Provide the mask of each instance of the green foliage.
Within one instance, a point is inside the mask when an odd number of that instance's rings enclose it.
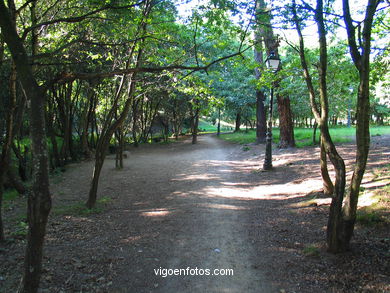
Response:
[[[243,152],[244,151],[249,151],[251,148],[249,146],[245,145],[242,147]]]
[[[27,236],[28,230],[28,223],[27,223],[24,221],[20,221],[15,228],[10,234],[15,237],[19,237],[23,238]]]
[[[320,253],[320,252],[319,248],[315,245],[308,245],[310,246],[306,246],[303,250],[303,253],[307,256],[318,257]]]
[[[14,189],[10,189],[6,190],[3,194],[3,200],[6,201],[11,201],[16,199],[17,197],[18,199],[18,192]]]
[[[111,199],[111,198],[107,197],[103,197],[99,199],[98,198],[97,203],[95,208],[89,209],[85,206],[85,202],[78,202],[74,204],[71,205],[54,207],[52,211],[53,215],[59,215],[63,216],[67,215],[78,216],[87,216],[101,213],[103,212],[105,207],[110,203]]]

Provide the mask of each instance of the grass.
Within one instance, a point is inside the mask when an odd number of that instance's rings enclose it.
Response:
[[[237,132],[225,134],[221,134],[221,138],[227,141],[242,144],[247,144],[252,143],[256,141],[256,130],[249,130],[248,132],[244,131]],[[353,141],[355,134],[355,128],[339,127],[330,128],[330,133],[334,142],[337,143],[345,143]],[[307,128],[294,128],[294,135],[297,148],[302,147],[309,146],[313,145],[312,139],[313,135],[313,129]],[[370,131],[372,136],[377,136],[386,134],[390,134],[390,126],[373,126]],[[274,128],[273,131],[273,140],[276,145],[279,141],[279,129]],[[316,141],[318,142],[319,136],[319,130],[317,130],[317,137]]]
[[[386,224],[390,224],[390,184],[389,180],[390,170],[390,166],[389,164],[380,168],[379,168],[374,171],[375,181],[378,185],[374,190],[370,191],[365,189],[363,194],[360,195],[359,201],[362,199],[369,203],[362,207],[358,209],[356,219],[358,223],[364,226],[372,226]]]
[[[319,248],[317,248],[317,247],[313,245],[310,245],[308,246],[303,249],[303,253],[308,256],[315,256],[313,257],[319,256],[320,252],[319,253]]]
[[[200,131],[200,133],[216,133],[217,131],[217,125],[214,125],[207,121],[202,119],[199,119],[199,124],[198,128]],[[231,129],[230,127],[227,127],[223,125],[221,125],[221,132],[228,131],[232,130]]]
[[[304,255],[314,257],[318,257],[320,254],[320,250],[318,246],[317,248],[317,245],[312,244],[303,248],[303,251],[302,251]]]
[[[111,201],[111,198],[107,197],[103,197],[99,199],[98,198],[95,208],[89,209],[85,206],[85,202],[78,202],[74,204],[66,206],[53,207],[52,214],[66,216],[64,215],[81,216],[86,216],[94,214],[98,214],[104,211],[104,207]]]

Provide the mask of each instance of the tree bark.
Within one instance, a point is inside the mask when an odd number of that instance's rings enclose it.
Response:
[[[315,20],[317,24],[318,30],[320,50],[320,60],[318,68],[319,72],[319,82],[320,110],[316,102],[316,94],[309,71],[305,55],[304,44],[301,28],[297,15],[295,1],[293,1],[293,15],[294,21],[299,38],[299,54],[307,87],[309,91],[310,101],[312,111],[321,131],[321,143],[335,170],[336,174],[334,188],[328,221],[327,232],[327,242],[329,251],[335,253],[343,251],[344,247],[343,242],[340,236],[342,221],[342,216],[341,211],[345,191],[346,177],[346,173],[344,161],[338,153],[329,133],[328,122],[328,102],[326,78],[327,66],[327,55],[326,34],[323,16],[323,0],[317,0],[317,6],[315,10]]]
[[[267,128],[266,121],[266,111],[264,103],[265,101],[265,96],[263,92],[257,89],[256,94],[256,144],[265,143],[266,139],[266,132]]]
[[[264,103],[265,101],[265,96],[263,91],[257,88],[256,93],[256,144],[265,143],[266,139],[267,124],[266,123],[266,111]],[[261,22],[260,15],[261,17],[261,9],[260,4],[258,1],[256,4],[256,23],[258,27],[255,32],[255,39],[254,58],[256,62],[259,66],[259,68],[255,68],[255,76],[258,81],[261,76],[261,71],[264,64],[263,55],[263,47],[260,28]]]
[[[5,140],[2,144],[0,160],[0,241],[4,241],[5,239],[2,217],[2,208],[3,194],[4,190],[3,188],[6,175],[8,171],[11,158],[10,152],[12,145],[14,134],[14,115],[16,104],[16,71],[15,64],[12,64],[11,69],[9,84],[9,104],[6,115],[6,127]]]
[[[280,138],[279,141],[279,148],[284,148],[295,147],[294,130],[292,118],[292,114],[290,105],[290,101],[289,97],[285,97],[277,93],[277,98],[279,117]]]
[[[199,107],[199,103],[197,100],[195,103],[195,110],[192,121],[192,144],[196,144],[197,142],[198,131],[199,121],[199,114],[200,110]]]
[[[31,192],[28,197],[28,205],[27,214],[29,226],[27,238],[27,244],[24,268],[24,273],[19,290],[19,292],[34,293],[38,291],[42,267],[42,258],[44,238],[48,216],[51,208],[51,198],[49,190],[48,163],[48,156],[46,142],[44,109],[45,103],[45,96],[35,79],[23,44],[14,27],[8,10],[3,0],[0,0],[0,25],[5,41],[9,48],[18,73],[18,76],[26,95],[30,98],[31,102],[30,115],[30,127],[33,157],[33,163],[34,173]]]
[[[46,117],[46,124],[48,132],[49,137],[52,145],[52,152],[54,159],[54,167],[57,167],[62,165],[62,161],[58,150],[58,146],[54,129],[53,120],[54,113],[53,106],[51,101],[50,101],[46,104],[48,104],[48,109]]]
[[[220,136],[221,128],[221,109],[219,106],[218,111],[218,117],[217,132],[217,136]]]
[[[241,113],[239,112],[236,113],[235,126],[235,132],[236,132],[240,131],[241,121]]]
[[[294,130],[291,108],[290,104],[290,100],[288,96],[282,96],[278,94],[277,97],[278,108],[280,124],[279,126],[280,130],[280,138],[279,147],[282,148],[295,147]],[[278,39],[274,37],[273,29],[271,24],[271,20],[272,16],[267,10],[266,4],[264,0],[259,0],[257,6],[261,16],[263,14],[262,24],[260,27],[260,34],[263,36],[266,52],[268,56],[271,52],[274,52],[276,56],[279,56],[278,47],[279,47],[279,43]],[[275,82],[275,88],[279,87],[279,82]],[[264,17],[264,13],[266,13],[266,17]]]
[[[333,195],[334,191],[334,186],[332,181],[330,178],[328,170],[327,161],[327,156],[325,146],[323,142],[322,144],[322,140],[320,137],[320,165],[321,173],[323,184],[323,190],[324,194],[329,195]]]
[[[136,76],[132,76],[129,82],[129,87],[127,95],[127,99],[125,103],[124,107],[120,115],[116,121],[112,125],[110,118],[110,122],[106,121],[107,125],[105,130],[104,128],[97,144],[95,158],[95,166],[93,176],[86,206],[90,209],[95,207],[96,203],[98,186],[99,179],[106,155],[107,150],[109,146],[110,140],[113,135],[118,128],[121,127],[126,118],[130,108],[133,95],[135,88],[135,81],[131,80]],[[118,91],[116,100],[118,100],[121,93],[121,85]],[[116,106],[114,106],[110,111],[117,111]],[[123,86],[123,80],[122,83]]]
[[[342,238],[342,249],[348,249],[350,241],[352,237],[356,219],[356,215],[359,192],[360,185],[365,171],[370,145],[369,118],[370,113],[369,90],[370,64],[371,34],[374,16],[380,2],[379,0],[369,0],[366,8],[365,17],[363,22],[362,39],[359,40],[360,48],[358,46],[356,40],[355,27],[350,14],[349,0],[343,0],[343,14],[348,36],[348,41],[352,58],[355,65],[359,73],[359,82],[356,113],[356,143],[357,147],[354,170],[351,181],[349,193],[347,193],[343,210],[343,225],[340,233]]]

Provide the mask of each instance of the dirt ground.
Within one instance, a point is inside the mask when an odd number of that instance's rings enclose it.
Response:
[[[267,172],[261,172],[264,156],[264,146],[254,145],[243,146],[227,143],[211,135],[200,136],[198,145],[192,145],[189,140],[165,145],[152,145],[130,150],[123,170],[115,170],[113,157],[107,158],[101,177],[98,196],[102,200],[96,213],[86,214],[71,208],[86,200],[93,165],[92,161],[68,165],[66,172],[52,177],[53,210],[49,221],[44,254],[44,272],[40,292],[271,292],[390,292],[390,227],[386,225],[369,228],[358,225],[352,243],[352,250],[346,254],[334,255],[327,253],[324,245],[329,204],[329,199],[323,197],[311,205],[301,205],[321,188],[318,161],[318,148],[274,150],[274,170]],[[0,248],[0,292],[14,292],[21,276],[25,239],[15,236]],[[390,136],[373,139],[365,187],[373,189],[371,171],[390,162]],[[6,230],[9,234],[15,224],[14,216],[20,211],[20,205],[14,204],[5,209]],[[353,144],[346,144],[339,149],[349,167],[353,159]],[[154,273],[161,269],[182,269],[187,275],[160,276]],[[215,269],[233,269],[233,275],[212,275]],[[210,269],[210,275],[191,275],[197,269],[199,274]]]

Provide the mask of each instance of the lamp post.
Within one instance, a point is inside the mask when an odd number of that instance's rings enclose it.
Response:
[[[271,86],[270,96],[269,115],[269,119],[267,124],[266,143],[266,149],[264,162],[263,167],[264,170],[271,170],[272,168],[272,125],[273,105],[273,101],[274,87],[273,82]],[[280,63],[280,59],[276,56],[274,52],[272,51],[265,61],[267,68],[271,70],[274,74],[275,73],[279,70]]]

